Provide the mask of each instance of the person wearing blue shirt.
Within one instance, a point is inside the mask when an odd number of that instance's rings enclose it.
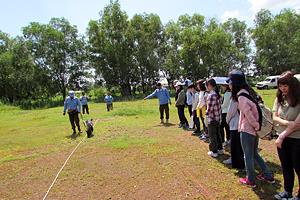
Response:
[[[104,100],[106,103],[107,107],[107,111],[110,112],[108,111],[113,110],[113,96],[112,98],[111,93],[107,93],[107,94],[104,99]]]
[[[89,114],[88,99],[85,95],[84,91],[83,93],[82,91],[82,97],[81,95],[80,100],[82,107],[82,113],[85,114],[85,110],[87,114]]]
[[[171,106],[171,101],[170,97],[169,92],[166,88],[162,88],[162,87],[161,83],[157,83],[156,87],[158,88],[151,94],[144,98],[144,100],[149,99],[155,97],[157,97],[159,101],[160,107],[159,105],[160,115],[161,123],[164,123],[164,111],[166,115],[166,123],[169,123],[169,104],[168,106],[169,102]]]
[[[64,103],[64,108],[63,115],[65,115],[67,111],[68,112],[69,118],[73,131],[73,135],[77,134],[76,133],[76,125],[77,127],[80,135],[81,131],[82,133],[80,126],[79,114],[81,111],[81,105],[80,101],[75,95],[74,91],[70,91],[69,94],[69,95],[66,99]]]

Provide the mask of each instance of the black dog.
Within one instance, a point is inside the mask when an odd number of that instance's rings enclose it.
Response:
[[[86,127],[87,131],[86,129],[87,137],[90,138],[94,136],[93,133],[94,128],[93,130],[94,123],[93,125],[93,119],[89,120],[86,120],[85,124],[86,122]]]

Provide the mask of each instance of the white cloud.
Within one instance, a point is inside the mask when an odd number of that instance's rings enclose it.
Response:
[[[300,5],[300,0],[247,0],[250,2],[251,6],[251,10],[256,13],[257,12],[261,9],[271,9],[269,10],[275,9],[292,8],[297,9]]]
[[[221,21],[224,22],[230,18],[236,18],[240,20],[245,21],[249,20],[249,17],[245,16],[242,15],[239,10],[229,10],[225,11],[221,17]]]

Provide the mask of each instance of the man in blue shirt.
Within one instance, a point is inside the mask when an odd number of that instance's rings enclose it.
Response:
[[[112,97],[110,92],[108,92],[104,99],[104,101],[106,102],[107,108],[108,113],[110,110],[113,110],[113,97]]]
[[[168,104],[170,103],[171,106],[171,101],[170,97],[169,92],[166,88],[162,88],[162,87],[161,83],[157,83],[156,87],[158,88],[151,94],[144,98],[144,100],[149,99],[155,97],[157,97],[159,101],[160,107],[159,105],[160,115],[161,123],[164,123],[164,111],[166,115],[166,123],[169,123],[169,108]]]
[[[85,95],[84,91],[83,93],[82,91],[82,97],[81,95],[80,100],[82,107],[82,113],[85,114],[85,110],[87,114],[89,114],[88,99]]]
[[[70,91],[69,94],[69,95],[66,99],[64,103],[64,108],[63,115],[65,115],[67,110],[69,117],[69,118],[73,131],[73,135],[77,134],[76,133],[76,125],[77,127],[80,135],[80,133],[82,133],[80,126],[79,114],[81,111],[81,104],[79,100],[75,95],[74,91]]]

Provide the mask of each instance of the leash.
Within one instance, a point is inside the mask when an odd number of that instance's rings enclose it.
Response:
[[[47,197],[50,191],[54,185],[58,178],[61,172],[64,168],[71,157],[77,149],[87,137],[84,137],[77,145],[73,150],[70,155],[69,155],[64,163],[58,172],[49,188],[46,193],[44,197],[43,196],[43,200],[45,200]],[[94,126],[95,128],[97,121],[98,123],[98,118],[95,122]],[[82,114],[81,115],[82,117]]]

